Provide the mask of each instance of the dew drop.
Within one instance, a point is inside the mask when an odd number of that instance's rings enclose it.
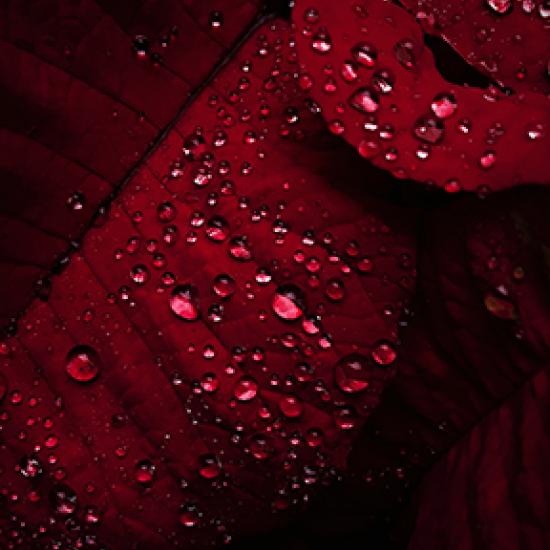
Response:
[[[435,97],[431,104],[431,109],[434,114],[440,119],[445,119],[450,117],[454,115],[457,109],[457,103],[454,95],[447,93],[442,93]]]
[[[156,470],[156,466],[152,462],[148,460],[143,460],[138,462],[136,466],[134,475],[136,482],[142,485],[151,485],[154,480]]]
[[[365,67],[372,68],[376,63],[378,55],[377,49],[372,45],[368,43],[363,42],[358,44],[351,49],[352,53],[353,59],[361,65]]]
[[[414,52],[414,47],[413,43],[409,40],[402,40],[395,45],[394,51],[397,59],[400,64],[407,69],[410,70],[414,69],[416,62]]]
[[[205,479],[215,479],[220,475],[222,470],[221,465],[217,457],[211,454],[199,456],[199,475]]]
[[[278,287],[271,303],[273,310],[278,317],[285,321],[294,321],[298,319],[304,314],[305,308],[305,297],[301,289],[294,285],[289,284]]]
[[[184,285],[179,285],[175,287],[170,298],[170,307],[174,314],[181,319],[188,321],[196,321],[199,317],[198,292],[194,286],[188,284]]]
[[[442,122],[437,118],[429,116],[424,116],[417,120],[413,129],[414,136],[421,141],[432,145],[440,143],[444,136],[444,127]]]
[[[485,0],[485,3],[490,10],[494,13],[498,15],[505,15],[512,11],[513,7],[512,0]]]
[[[223,24],[224,20],[223,13],[219,11],[212,11],[209,15],[209,24],[211,28],[215,29],[219,29]]]
[[[371,351],[371,356],[376,363],[382,366],[387,366],[392,364],[397,358],[397,354],[392,344],[385,342],[379,342],[376,346],[372,352]]]
[[[64,484],[57,484],[52,487],[49,494],[49,498],[50,504],[54,512],[62,516],[69,516],[75,513],[78,503],[77,495],[70,487]]]
[[[253,256],[252,250],[245,236],[239,236],[234,238],[230,241],[229,252],[230,256],[236,260],[243,262],[251,260]]]
[[[92,348],[86,345],[80,345],[75,347],[68,353],[65,367],[66,371],[70,378],[79,383],[87,383],[92,381],[98,376],[100,368],[100,360],[96,351]]]
[[[314,36],[312,41],[311,46],[314,51],[321,54],[325,54],[329,53],[332,48],[332,44],[330,36],[324,32],[319,32]]]
[[[227,221],[223,218],[219,216],[215,216],[210,219],[207,225],[206,234],[209,239],[215,242],[222,242],[228,238],[229,234],[229,227]]]
[[[301,401],[297,396],[291,395],[283,395],[280,399],[278,404],[282,414],[288,418],[297,418],[301,416],[303,412],[303,405]]]
[[[233,390],[233,394],[236,399],[241,402],[245,402],[250,401],[256,397],[258,389],[258,385],[255,379],[249,376],[244,376],[236,382]]]
[[[337,364],[335,368],[335,377],[336,383],[341,391],[352,394],[361,392],[367,388],[369,384],[367,376],[368,364],[367,358],[359,354],[351,354],[341,359]]]
[[[378,110],[380,103],[377,93],[372,89],[366,87],[362,87],[355,91],[349,99],[350,106],[358,111],[364,113],[372,113]]]

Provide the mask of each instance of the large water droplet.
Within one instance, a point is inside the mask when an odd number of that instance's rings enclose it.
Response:
[[[372,89],[366,87],[362,87],[355,91],[349,99],[349,102],[352,107],[358,111],[364,113],[372,113],[377,111],[379,107],[379,99],[377,93]]]
[[[341,359],[337,364],[335,368],[335,378],[337,386],[345,393],[357,393],[363,391],[368,387],[369,383],[367,375],[368,367],[368,362],[367,358],[359,354],[351,354]]]
[[[87,383],[92,381],[98,376],[100,368],[100,360],[96,351],[92,348],[86,345],[80,345],[75,347],[68,353],[65,368],[67,373],[74,381],[82,383]]]
[[[255,398],[258,390],[258,385],[256,381],[252,377],[248,376],[244,376],[239,379],[235,385],[233,392],[234,397],[239,401],[244,402],[249,401]]]
[[[170,307],[176,316],[187,321],[196,321],[199,317],[198,294],[194,286],[187,284],[175,287],[170,298]]]
[[[305,308],[305,298],[301,289],[294,285],[290,284],[279,286],[272,300],[272,309],[279,318],[286,321],[293,321],[298,319],[304,314]]]

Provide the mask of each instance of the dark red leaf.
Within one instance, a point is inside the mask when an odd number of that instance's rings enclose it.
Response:
[[[544,548],[549,540],[545,522],[550,510],[542,495],[549,487],[545,466],[550,458],[546,428],[548,405],[548,366],[550,357],[548,272],[548,249],[550,234],[547,218],[538,206],[550,198],[547,190],[525,189],[483,201],[468,200],[438,212],[425,227],[419,270],[421,286],[417,317],[405,333],[397,381],[384,395],[383,404],[372,417],[350,460],[355,470],[380,485],[392,485],[394,499],[431,467],[421,483],[413,516],[417,514],[417,524],[410,547],[459,548],[497,547],[506,548]]]
[[[286,24],[278,21],[263,25],[199,97],[155,151],[137,171],[113,205],[105,225],[89,231],[82,246],[60,276],[54,278],[48,301],[34,303],[19,324],[19,333],[5,343],[2,369],[7,385],[2,417],[5,448],[1,481],[4,497],[1,536],[5,546],[14,535],[28,545],[35,536],[43,547],[57,539],[75,544],[87,533],[110,547],[185,548],[229,540],[232,535],[263,530],[285,518],[284,509],[307,499],[313,488],[332,480],[345,462],[351,438],[379,401],[380,392],[395,369],[398,320],[414,287],[417,208],[392,206],[384,199],[383,176],[373,170],[365,177],[352,150],[329,134],[306,94],[299,93],[294,39]]]
[[[0,296],[0,322],[4,325],[28,303],[35,282],[50,271],[52,265],[83,232],[103,201],[119,186],[153,141],[174,118],[196,88],[200,86],[254,19],[260,9],[260,2],[240,0],[231,3],[231,10],[225,10],[222,27],[212,27],[209,22],[210,12],[222,10],[225,2],[102,2],[65,0],[57,2],[3,2],[0,8],[0,83],[2,107],[0,114],[0,166],[3,194],[1,210],[0,273],[4,282]],[[141,48],[144,42],[148,45],[146,55],[140,56]],[[42,284],[39,293],[46,293]]]
[[[431,34],[442,37],[456,49],[464,59],[502,85],[509,87],[518,92],[531,91],[545,93],[549,92],[549,79],[548,66],[550,54],[547,37],[547,28],[550,9],[548,3],[529,0],[518,2],[511,0],[468,0],[460,2],[449,0],[404,0],[403,3],[421,23],[425,31]]]
[[[508,96],[493,87],[485,90],[453,84],[445,80],[436,68],[431,50],[425,44],[421,27],[405,9],[391,2],[372,0],[363,4],[318,0],[313,2],[298,2],[293,13],[298,32],[298,50],[302,71],[302,83],[319,103],[331,130],[355,146],[361,155],[400,178],[405,177],[439,186],[450,192],[476,190],[483,194],[519,184],[548,182],[548,101],[544,95],[529,92]]]

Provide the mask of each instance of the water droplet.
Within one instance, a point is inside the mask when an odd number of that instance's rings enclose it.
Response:
[[[199,474],[205,479],[214,479],[220,475],[222,470],[221,465],[217,457],[211,454],[199,456]]]
[[[163,223],[168,223],[174,220],[177,214],[176,208],[170,201],[166,201],[162,203],[157,207],[157,216],[159,220]]]
[[[345,393],[357,393],[363,391],[368,387],[369,383],[367,376],[368,366],[368,362],[367,358],[359,354],[352,354],[341,359],[337,364],[335,368],[335,378],[337,386]]]
[[[239,236],[234,238],[230,242],[229,253],[235,260],[244,262],[252,259],[253,255],[252,250],[245,236]]]
[[[98,376],[100,368],[100,360],[96,351],[87,345],[80,345],[75,347],[68,353],[65,367],[66,371],[70,378],[80,383],[87,383],[92,381]]]
[[[512,11],[513,7],[512,0],[485,0],[485,3],[492,12],[499,15],[504,15]]]
[[[186,527],[190,528],[194,527],[198,525],[200,519],[200,515],[197,508],[195,504],[188,504],[183,506],[180,513],[179,520],[180,524]]]
[[[373,76],[371,80],[373,86],[379,93],[384,94],[389,94],[393,90],[395,79],[393,75],[389,71],[385,70],[381,70],[376,72]]]
[[[394,51],[397,59],[400,64],[407,69],[410,70],[414,69],[416,63],[415,59],[414,50],[414,45],[410,40],[406,39],[399,42],[395,45]]]
[[[334,278],[327,281],[325,288],[325,294],[331,301],[338,302],[344,299],[345,295],[345,290],[344,283],[338,279]]]
[[[148,269],[144,264],[140,264],[133,267],[130,273],[130,277],[135,284],[140,286],[146,284],[150,278],[150,274]]]
[[[496,160],[496,153],[493,151],[487,151],[483,153],[484,154],[480,157],[479,162],[481,168],[485,169],[489,169],[495,164]]]
[[[175,286],[170,299],[170,307],[174,314],[180,318],[187,321],[196,321],[199,317],[198,292],[194,286],[188,284]]]
[[[133,49],[135,54],[137,58],[144,59],[149,55],[150,51],[150,42],[147,36],[141,35],[136,35],[133,41]]]
[[[305,297],[301,289],[296,286],[291,284],[279,286],[272,300],[272,309],[279,318],[286,321],[293,321],[298,319],[304,314],[305,308]]]
[[[67,199],[66,203],[68,208],[74,211],[78,211],[83,209],[85,205],[86,200],[84,194],[80,192],[75,192]]]
[[[210,219],[207,226],[206,233],[209,239],[215,242],[222,242],[228,238],[229,234],[229,227],[227,221],[223,218],[219,216],[215,216]]]
[[[49,494],[49,498],[50,504],[54,511],[56,513],[63,516],[68,516],[73,514],[77,510],[78,501],[76,493],[68,486],[64,484],[57,484],[52,487]]]
[[[358,111],[364,113],[372,113],[378,110],[380,102],[377,93],[372,89],[366,87],[362,87],[355,91],[349,99],[349,102],[352,107]]]
[[[457,103],[455,98],[453,94],[447,93],[442,93],[435,97],[431,104],[431,109],[434,114],[440,119],[445,119],[450,117],[454,115],[457,109]]]
[[[365,67],[372,68],[376,63],[378,55],[377,49],[372,45],[368,43],[363,42],[358,44],[352,48],[352,55],[354,60],[360,64]]]
[[[256,434],[251,438],[250,445],[250,451],[252,455],[255,459],[263,461],[270,457],[273,453],[273,450],[271,446],[268,438],[262,434]]]
[[[211,28],[217,29],[221,27],[222,27],[224,20],[223,13],[219,11],[212,11],[209,15],[209,24]]]
[[[282,414],[288,418],[297,418],[302,415],[303,411],[303,405],[301,401],[297,396],[291,395],[283,395],[280,399],[278,404]]]
[[[318,53],[322,54],[326,54],[331,51],[332,45],[331,38],[327,33],[323,32],[318,32],[313,38],[311,45],[312,49]]]
[[[24,456],[19,462],[17,469],[22,476],[26,478],[37,478],[43,473],[43,469],[42,465],[36,456],[32,455],[30,456]]]
[[[212,289],[215,294],[221,298],[230,298],[234,293],[236,288],[236,284],[234,279],[230,275],[224,274],[219,274],[214,278],[212,285]]]
[[[385,342],[379,342],[371,353],[372,359],[378,364],[382,366],[387,366],[392,364],[397,358],[397,354],[392,344]]]
[[[244,402],[249,401],[255,398],[258,390],[258,385],[256,381],[252,377],[248,376],[244,376],[236,382],[233,392],[234,397],[239,401]]]
[[[142,485],[149,485],[153,482],[155,475],[156,470],[156,466],[152,462],[148,460],[143,460],[137,463],[134,475],[136,481]]]
[[[517,317],[516,309],[514,304],[508,300],[491,292],[490,292],[485,295],[484,302],[486,308],[491,314],[498,318],[506,320],[515,320]]]
[[[436,144],[442,141],[444,134],[444,127],[442,122],[437,118],[429,116],[425,116],[418,119],[413,129],[414,136],[421,141],[431,144]]]

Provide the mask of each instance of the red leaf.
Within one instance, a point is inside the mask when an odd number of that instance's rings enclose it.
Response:
[[[411,514],[417,523],[410,544],[414,548],[430,545],[436,548],[478,548],[483,540],[488,547],[517,548],[543,548],[547,539],[546,519],[549,509],[540,492],[549,489],[545,467],[550,457],[544,428],[548,407],[548,363],[550,358],[548,272],[549,221],[538,206],[549,198],[548,190],[525,189],[483,201],[468,200],[438,212],[426,226],[419,270],[421,286],[417,318],[405,334],[395,384],[385,392],[383,404],[369,422],[363,438],[359,439],[350,461],[356,471],[381,485],[393,487],[394,499],[411,485],[421,484]]]
[[[233,1],[231,12],[226,9],[222,28],[211,28],[206,3],[189,0],[181,2],[76,2],[66,0],[55,2],[4,2],[0,7],[0,83],[3,108],[0,114],[0,168],[4,192],[0,214],[3,231],[0,240],[1,275],[4,283],[0,299],[0,322],[4,325],[29,302],[35,281],[49,272],[52,265],[86,229],[99,206],[124,180],[152,143],[173,120],[190,95],[205,79],[259,12],[259,3],[248,0]],[[147,56],[137,57],[139,40],[148,43]],[[213,12],[223,8],[223,2],[207,2]]]
[[[294,12],[294,20],[297,26],[299,58],[303,68],[302,81],[319,103],[330,128],[356,147],[361,155],[395,175],[437,185],[449,191],[474,190],[485,193],[524,183],[548,183],[548,139],[549,110],[545,96],[528,92],[507,96],[493,88],[483,90],[449,83],[439,73],[430,50],[425,46],[422,29],[410,14],[396,4],[382,0],[370,0],[363,8],[354,2],[333,2],[329,0],[319,0],[312,2],[298,2]]]
[[[19,334],[6,343],[2,369],[7,381],[3,435],[7,450],[2,484],[7,497],[1,532],[5,545],[14,527],[26,545],[36,535],[44,546],[56,539],[76,542],[86,532],[114,549],[127,545],[161,548],[204,546],[237,534],[263,530],[285,517],[271,513],[307,498],[312,488],[330,480],[344,463],[352,436],[377,404],[382,388],[393,373],[398,320],[414,285],[414,243],[417,209],[392,206],[383,199],[379,172],[361,173],[354,153],[327,133],[307,97],[299,92],[292,36],[284,23],[273,22],[259,29],[234,59],[200,95],[172,131],[127,184],[102,227],[92,229],[64,272],[54,280],[48,302],[35,302],[20,323]]]
[[[548,58],[547,23],[550,13],[547,5],[529,0],[522,2],[514,2],[510,0],[468,0],[460,2],[454,2],[450,0],[404,0],[403,3],[422,24],[426,32],[442,37],[456,49],[465,60],[504,86],[508,86],[517,92],[532,91],[543,93],[550,91],[548,77]]]

